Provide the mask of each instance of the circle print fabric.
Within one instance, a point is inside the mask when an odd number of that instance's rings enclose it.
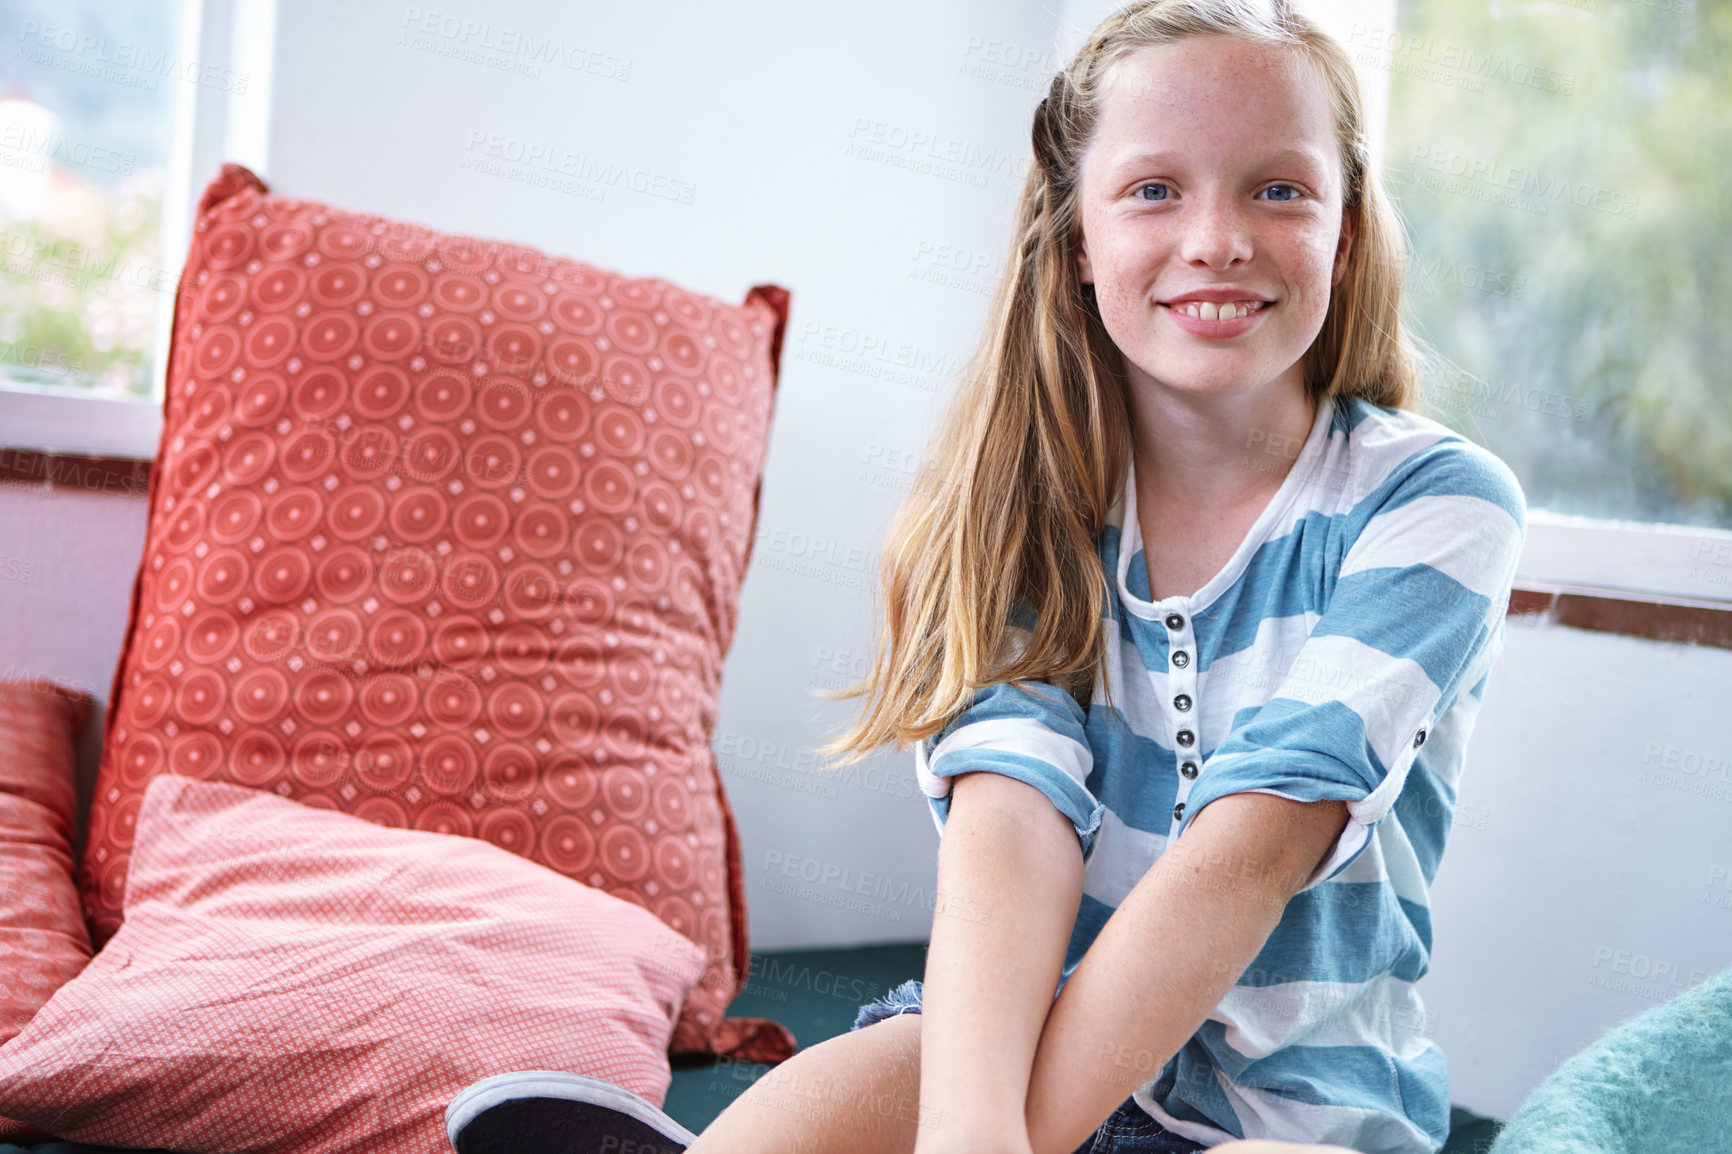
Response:
[[[145,786],[163,771],[241,785],[392,826],[480,838],[643,907],[705,950],[709,967],[683,1010],[670,1050],[776,1061],[793,1053],[793,1038],[774,1021],[723,1018],[745,978],[747,947],[737,836],[710,748],[720,677],[752,537],[788,300],[786,289],[758,285],[735,307],[654,279],[632,279],[522,247],[454,237],[270,194],[257,176],[231,164],[205,194],[177,299],[162,439],[150,485],[148,535],[112,701],[79,890],[99,942],[118,929],[134,821]]]

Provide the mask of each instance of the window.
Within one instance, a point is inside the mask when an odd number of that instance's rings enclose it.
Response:
[[[7,40],[7,90],[0,102],[0,233],[4,246],[0,285],[0,379],[7,387],[76,391],[109,397],[152,399],[181,256],[164,252],[163,221],[178,100],[189,85],[199,83],[198,65],[178,52],[178,0],[145,0],[119,5],[91,0],[0,0],[0,27]]]
[[[1357,22],[1345,40],[1364,76],[1390,81],[1384,172],[1413,244],[1407,291],[1422,334],[1454,364],[1425,381],[1425,411],[1504,458],[1519,475],[1532,507],[1555,514],[1728,529],[1732,518],[1732,334],[1718,305],[1732,301],[1732,232],[1726,228],[1725,190],[1732,181],[1732,28],[1725,4],[1690,0],[1555,0],[1518,4],[1464,4],[1454,0],[1399,0],[1395,28]],[[1673,543],[1686,559],[1707,540],[1713,556],[1724,538],[1710,529]],[[1702,585],[1701,596],[1726,598],[1725,581]]]
[[[1300,0],[1343,40],[1371,89],[1376,149],[1411,242],[1409,313],[1451,366],[1425,378],[1422,408],[1510,462],[1530,497],[1530,532],[1520,580],[1723,604],[1732,596],[1732,356],[1732,328],[1716,322],[1732,276],[1722,190],[1732,183],[1732,31],[1725,0],[1539,0],[1464,4],[1449,0]],[[0,447],[150,459],[157,447],[167,323],[195,195],[227,159],[246,164],[267,178],[276,23],[314,19],[274,0],[0,0],[8,86],[0,110],[0,434]],[[1056,61],[1116,3],[1067,3]],[[283,75],[285,93],[310,78]]]

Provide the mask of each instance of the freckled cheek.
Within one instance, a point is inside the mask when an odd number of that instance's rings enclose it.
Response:
[[[1128,292],[1120,295],[1096,296],[1096,300],[1100,301],[1100,318],[1114,344],[1126,353],[1146,346],[1155,338],[1155,328],[1160,322],[1155,319],[1154,308],[1146,298]]]
[[[1150,310],[1154,307],[1149,295],[1155,275],[1147,245],[1128,245],[1109,241],[1098,245],[1093,266],[1095,295],[1102,317],[1110,332],[1115,330],[1115,322],[1124,329],[1146,327]]]
[[[1143,296],[1114,283],[1096,283],[1096,298],[1104,325],[1115,341],[1125,338],[1133,339],[1146,329],[1151,305]]]
[[[1314,234],[1306,237],[1289,252],[1283,262],[1288,270],[1288,284],[1296,303],[1303,305],[1300,311],[1315,310],[1321,317],[1331,295],[1334,257],[1336,241],[1334,237],[1326,234]]]
[[[1329,279],[1338,242],[1338,233],[1320,231],[1307,237],[1305,247],[1305,258],[1315,277],[1325,282]]]

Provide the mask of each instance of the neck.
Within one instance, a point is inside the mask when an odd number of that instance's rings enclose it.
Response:
[[[1316,415],[1316,407],[1301,386],[1278,380],[1265,388],[1232,395],[1199,396],[1179,393],[1146,379],[1139,382],[1134,376],[1129,395],[1138,488],[1185,505],[1221,505],[1264,496],[1278,488],[1302,451]]]

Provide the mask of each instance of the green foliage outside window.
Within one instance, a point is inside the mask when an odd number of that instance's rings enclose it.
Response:
[[[1732,0],[1581,0],[1520,3],[1401,0],[1397,30],[1356,26],[1349,45],[1362,67],[1388,70],[1392,90],[1383,166],[1415,250],[1408,280],[1411,308],[1422,332],[1453,364],[1427,381],[1426,411],[1502,456],[1518,472],[1533,506],[1576,515],[1732,526],[1732,327],[1725,322],[1732,289]]]

